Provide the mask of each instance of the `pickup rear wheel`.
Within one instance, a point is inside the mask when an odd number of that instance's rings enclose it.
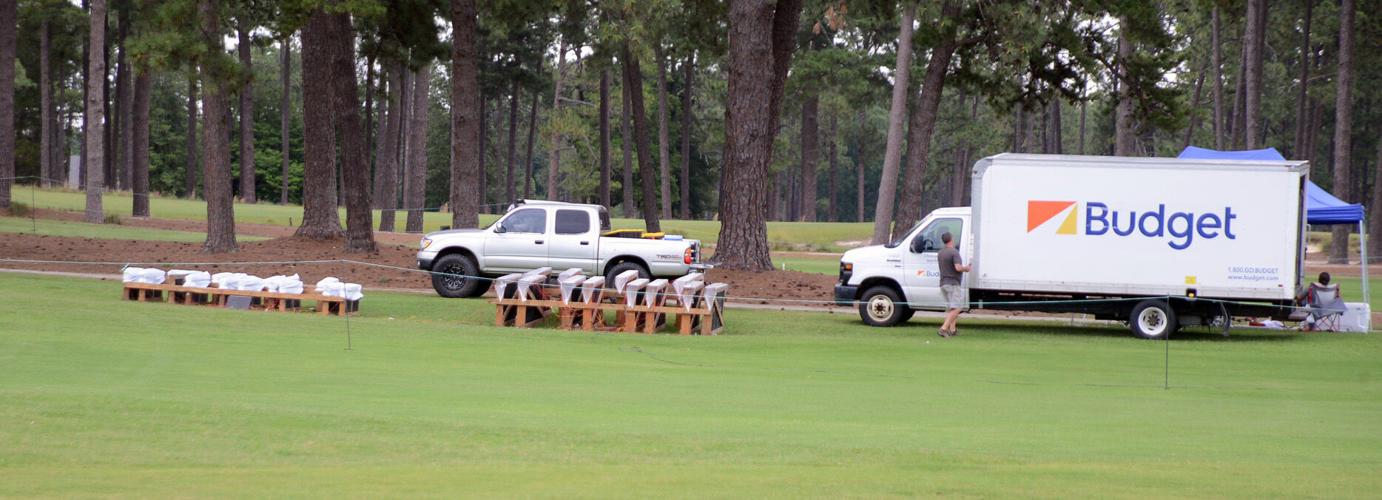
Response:
[[[1150,299],[1138,303],[1132,310],[1129,320],[1129,325],[1134,335],[1139,338],[1156,340],[1168,338],[1171,333],[1175,332],[1178,326],[1175,312],[1165,300]]]
[[[625,261],[617,264],[608,269],[606,273],[606,280],[607,286],[613,286],[614,280],[616,276],[630,270],[635,270],[639,273],[638,277],[642,279],[651,279],[651,274],[645,267],[635,262],[629,261]]]
[[[860,298],[858,307],[861,318],[867,325],[879,327],[891,327],[907,320],[913,315],[913,311],[905,304],[897,290],[889,286],[879,285],[867,289]]]
[[[451,254],[438,259],[433,266],[432,282],[434,289],[440,296],[450,298],[466,298],[479,296],[484,293],[483,279],[479,278],[479,271],[478,266],[472,258],[462,254]]]

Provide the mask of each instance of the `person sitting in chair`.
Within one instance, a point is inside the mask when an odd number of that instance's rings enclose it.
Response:
[[[1297,299],[1298,303],[1305,305],[1308,314],[1302,325],[1303,331],[1335,330],[1338,318],[1345,312],[1346,308],[1340,293],[1340,288],[1338,284],[1331,284],[1331,275],[1327,272],[1321,272],[1316,283],[1312,283]]]

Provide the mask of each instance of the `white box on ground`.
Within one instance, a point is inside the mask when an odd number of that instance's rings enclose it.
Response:
[[[1340,331],[1366,333],[1370,331],[1370,324],[1371,316],[1370,305],[1366,303],[1346,303],[1346,310],[1343,314],[1339,325]]]

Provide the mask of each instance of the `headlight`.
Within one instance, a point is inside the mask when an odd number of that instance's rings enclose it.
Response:
[[[420,242],[420,250],[424,250],[428,248],[432,243],[434,241],[429,238],[423,238]]]

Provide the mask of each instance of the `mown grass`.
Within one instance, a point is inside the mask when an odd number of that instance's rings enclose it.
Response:
[[[964,322],[962,337],[941,341],[928,321],[891,329],[864,328],[853,315],[732,310],[727,335],[713,338],[580,333],[496,328],[485,302],[406,294],[367,293],[362,315],[348,320],[352,350],[346,350],[346,319],[118,302],[114,282],[0,274],[0,496],[285,496],[878,497],[882,496],[1207,497],[1369,497],[1382,487],[1382,382],[1377,375],[1382,336],[1238,333],[1231,337],[1188,334],[1168,344],[1133,340],[1119,329]],[[1163,360],[1169,346],[1171,390],[1162,389]]]
[[[841,251],[847,246],[840,243],[867,239],[871,233],[871,225],[867,223],[838,223],[768,222],[768,238],[774,249],[808,251]],[[302,208],[296,205],[254,204],[237,204],[235,208],[236,220],[241,222],[289,226],[302,222]],[[187,200],[154,196],[150,198],[150,210],[153,217],[184,220],[205,220],[205,203],[199,200]],[[719,221],[681,220],[667,220],[662,222],[663,230],[669,234],[680,234],[712,245],[718,238]],[[35,205],[40,208],[68,210],[82,210],[85,205],[84,194],[72,191],[39,189],[35,196]],[[105,212],[125,216],[131,213],[131,195],[127,192],[109,192],[103,199]],[[424,230],[433,231],[451,223],[450,214],[434,212],[424,213]],[[616,228],[645,228],[642,219],[613,218],[612,225]],[[400,212],[396,214],[396,228],[403,229],[406,215]],[[497,215],[481,214],[481,224],[489,224]],[[375,211],[376,228],[381,214]],[[341,212],[344,221],[344,208]]]
[[[31,220],[27,218],[9,217],[0,217],[0,233],[18,233],[68,237],[82,237],[100,239],[115,239],[184,242],[201,242],[205,240],[205,233],[157,229],[113,224],[93,224],[78,222],[44,219]],[[239,235],[236,239],[243,242],[265,240],[261,237]]]

